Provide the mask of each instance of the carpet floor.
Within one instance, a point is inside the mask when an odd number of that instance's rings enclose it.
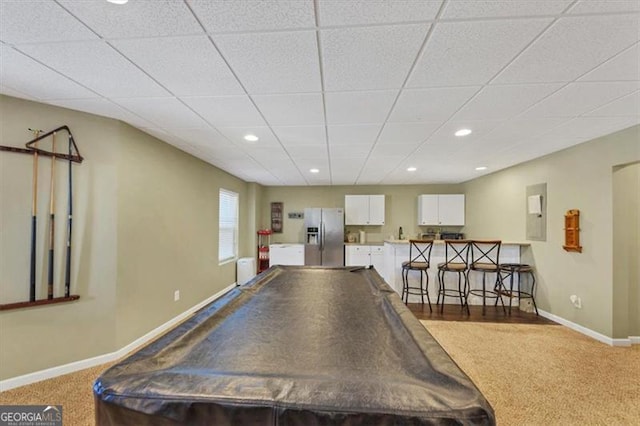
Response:
[[[610,347],[559,325],[504,324],[443,321],[421,321],[456,362],[470,377],[494,407],[498,425],[637,425],[640,418],[640,346],[628,347]],[[0,393],[0,405],[16,404],[63,405],[64,425],[94,425],[94,413],[92,383],[112,363],[96,367]]]
[[[420,321],[476,384],[495,409],[498,425],[640,425],[640,346],[626,347],[610,347],[561,325],[545,325]]]

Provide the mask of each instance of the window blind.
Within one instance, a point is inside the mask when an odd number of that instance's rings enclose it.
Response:
[[[225,262],[237,258],[238,246],[238,194],[224,189],[220,189],[219,196],[219,262]]]

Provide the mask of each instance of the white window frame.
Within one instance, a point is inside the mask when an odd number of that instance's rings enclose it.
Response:
[[[231,262],[236,261],[238,257],[239,209],[239,194],[232,191],[220,188],[219,193],[219,239],[218,243],[219,255],[219,265],[225,264]],[[232,247],[227,246],[231,243]]]

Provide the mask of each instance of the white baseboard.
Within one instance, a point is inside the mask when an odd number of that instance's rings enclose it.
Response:
[[[538,309],[540,315],[551,320],[590,337],[603,343],[613,346],[630,346],[633,344],[640,344],[640,337],[618,338],[612,338],[565,319],[545,311]]]
[[[235,287],[237,283],[233,283],[220,291],[192,307],[122,348],[117,351],[78,361],[46,369],[0,381],[0,392],[70,373],[120,359],[127,354],[147,343],[184,320],[191,315],[208,304],[219,298]]]

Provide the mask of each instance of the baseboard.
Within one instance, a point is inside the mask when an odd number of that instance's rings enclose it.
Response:
[[[630,336],[629,339],[632,345],[640,344],[640,336]]]
[[[147,343],[184,320],[191,315],[208,304],[222,296],[237,286],[235,282],[180,314],[117,351],[78,361],[46,369],[0,381],[0,392],[70,373],[120,359],[124,356]]]
[[[612,338],[565,319],[563,318],[545,311],[538,309],[539,315],[565,326],[571,329],[608,345],[613,346],[629,346],[640,343],[640,337],[618,338]]]

